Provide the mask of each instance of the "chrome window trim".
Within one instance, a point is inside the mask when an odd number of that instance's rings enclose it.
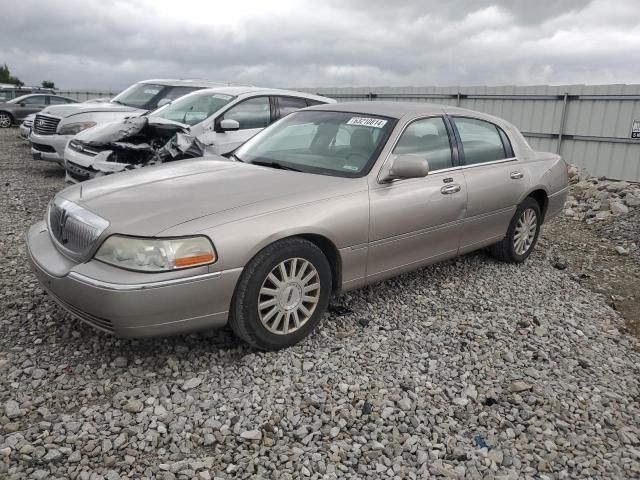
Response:
[[[479,167],[488,165],[492,165],[504,163],[513,162],[518,160],[517,157],[511,157],[509,158],[496,160],[492,161],[473,164],[465,164],[460,166],[461,169],[465,169]]]
[[[149,282],[137,284],[120,284],[98,280],[73,271],[68,274],[69,278],[93,287],[117,291],[132,291],[159,288],[207,280],[219,277],[225,272],[222,271],[209,273],[193,276],[153,282]]]

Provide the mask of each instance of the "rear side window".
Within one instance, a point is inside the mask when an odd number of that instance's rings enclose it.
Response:
[[[429,163],[429,170],[432,171],[453,167],[449,136],[443,119],[439,117],[434,117],[413,121],[405,130],[394,148],[393,153],[397,155],[406,154],[417,155],[426,158]]]
[[[61,97],[49,96],[49,104],[53,105],[66,104],[71,103],[68,99]]]
[[[472,118],[454,117],[452,119],[459,133],[462,144],[465,162],[468,165],[484,163],[503,159],[511,157],[504,145],[501,132],[497,126],[489,122]]]
[[[279,108],[279,118],[284,117],[302,108],[308,107],[306,99],[302,98],[294,97],[277,97],[278,104]]]

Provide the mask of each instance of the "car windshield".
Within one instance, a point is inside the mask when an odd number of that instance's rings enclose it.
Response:
[[[143,83],[139,83],[133,85],[122,92],[113,99],[112,102],[121,104],[137,108],[147,108],[148,104],[165,89],[168,88],[164,85],[151,84]]]
[[[201,122],[215,113],[235,98],[234,96],[220,93],[200,93],[184,97],[153,112],[152,116],[166,119],[193,126],[194,125]]]
[[[244,162],[336,176],[357,177],[366,174],[388,138],[397,120],[375,115],[325,111],[303,111],[291,114],[258,134],[234,152],[237,159]]]

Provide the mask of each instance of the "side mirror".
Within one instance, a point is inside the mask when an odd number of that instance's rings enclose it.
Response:
[[[405,154],[407,155],[398,155],[393,158],[385,168],[381,175],[380,181],[384,183],[400,179],[421,178],[426,176],[429,172],[429,165],[427,159],[421,156]]]
[[[163,98],[161,99],[160,99],[157,105],[157,108],[161,107],[168,104],[172,103],[172,100],[168,98]]]
[[[240,125],[238,121],[237,120],[229,119],[223,119],[220,123],[220,130],[225,131],[236,131],[240,129]]]
[[[22,103],[17,104],[21,107],[25,107],[26,104],[21,102]]]

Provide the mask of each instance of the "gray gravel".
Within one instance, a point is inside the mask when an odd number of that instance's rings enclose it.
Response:
[[[250,350],[226,331],[155,340],[122,340],[96,332],[71,319],[44,294],[26,265],[22,236],[26,226],[42,217],[48,198],[64,184],[58,167],[33,162],[13,130],[0,132],[0,250],[5,258],[0,267],[0,478],[158,479],[261,478],[267,479],[430,478],[512,479],[523,478],[640,478],[640,342],[619,332],[621,320],[600,296],[586,290],[550,264],[541,249],[523,266],[504,265],[479,252],[334,299],[333,312],[311,339],[283,352],[261,353]]]

